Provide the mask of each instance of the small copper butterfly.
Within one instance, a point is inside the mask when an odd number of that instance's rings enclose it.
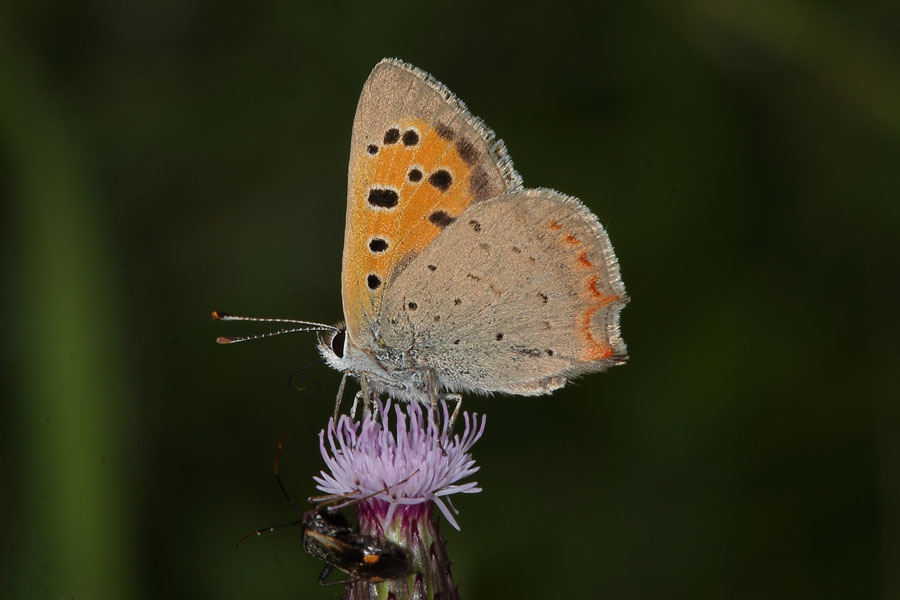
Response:
[[[371,391],[404,400],[430,402],[462,392],[538,395],[553,392],[574,377],[625,363],[627,350],[619,332],[619,313],[628,301],[613,248],[598,218],[577,199],[552,190],[525,188],[501,140],[442,84],[423,71],[397,59],[384,59],[374,67],[361,92],[352,133],[342,276],[343,326],[319,335],[319,351],[331,367],[360,379],[364,398]]]

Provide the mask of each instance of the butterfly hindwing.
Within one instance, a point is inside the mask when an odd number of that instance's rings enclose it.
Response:
[[[433,369],[446,386],[458,390],[495,391],[527,395],[545,393],[564,385],[567,377],[606,369],[625,360],[627,351],[619,333],[619,312],[627,301],[615,255],[606,233],[594,215],[577,200],[550,190],[524,190],[471,206],[405,269],[386,292],[378,326],[387,347],[409,348],[419,365]]]
[[[346,325],[350,339],[362,344],[370,341],[364,330],[379,314],[382,296],[390,283],[471,205],[520,189],[521,180],[514,170],[503,145],[481,121],[471,115],[453,94],[423,71],[397,60],[385,59],[375,67],[364,86],[357,109],[351,144],[345,238],[342,271],[342,295]]]

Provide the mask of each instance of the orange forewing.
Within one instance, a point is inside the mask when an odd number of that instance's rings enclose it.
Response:
[[[398,267],[405,265],[435,239],[448,224],[460,216],[474,198],[470,191],[472,168],[450,136],[445,137],[433,126],[419,119],[408,119],[388,127],[378,139],[366,140],[364,153],[351,157],[351,173],[357,174],[351,182],[347,231],[348,254],[343,274],[345,289],[351,291],[344,308],[346,321],[356,323],[371,320],[377,311],[384,288],[399,272]],[[397,192],[397,205],[388,209],[375,206],[368,200],[372,189],[388,189]],[[388,247],[379,253],[369,249],[372,239],[384,240]],[[370,279],[374,275],[380,283],[373,288]],[[407,144],[413,137],[417,138],[415,143]],[[414,169],[422,176],[411,175]]]

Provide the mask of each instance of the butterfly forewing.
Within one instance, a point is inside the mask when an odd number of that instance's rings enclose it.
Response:
[[[376,66],[363,88],[354,124],[350,156],[348,198],[342,277],[342,292],[345,318],[350,339],[365,345],[363,326],[372,323],[378,314],[382,296],[388,284],[472,204],[519,189],[521,182],[506,154],[502,143],[443,86],[422,71],[399,61],[387,59]]]

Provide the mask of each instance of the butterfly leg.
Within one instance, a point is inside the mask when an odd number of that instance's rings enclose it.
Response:
[[[334,414],[334,422],[336,426],[338,419],[340,406],[341,404],[347,378],[347,372],[345,371],[343,375],[339,386],[335,403]]]
[[[355,421],[355,417],[359,401],[362,397],[362,390],[356,392],[352,406],[351,405],[350,416],[349,414],[351,420]]]
[[[429,373],[427,381],[427,388],[430,406],[429,419],[437,423],[435,420],[438,419],[440,414],[438,404],[438,384],[436,375],[433,371]],[[441,440],[441,435],[438,438],[438,444],[443,456],[447,455]]]
[[[431,407],[434,415],[439,415],[439,401],[450,402],[455,400],[456,404],[447,424],[447,431],[451,433],[459,414],[461,406],[462,395],[457,393],[440,393],[437,375],[432,371],[428,380],[428,391]]]
[[[455,407],[450,417],[448,428],[448,432],[451,434],[460,411],[462,399],[462,395],[455,393],[442,394],[442,399],[446,401],[456,401]]]
[[[371,413],[373,421],[379,421],[380,417],[379,410],[379,405],[378,403],[380,399],[378,394],[374,394],[371,405]]]
[[[364,406],[364,415],[368,415],[370,413],[371,405],[371,399],[369,389],[368,379],[364,373],[360,373],[360,379],[361,389],[360,391],[362,395]]]

